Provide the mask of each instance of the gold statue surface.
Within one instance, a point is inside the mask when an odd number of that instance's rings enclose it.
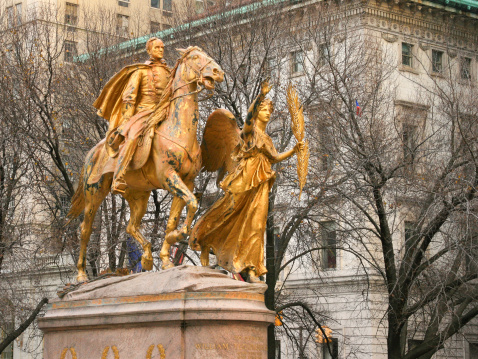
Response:
[[[220,177],[225,171],[229,172],[220,185],[225,193],[198,221],[193,228],[190,238],[190,247],[195,250],[201,250],[201,262],[203,266],[209,265],[209,252],[211,248],[217,258],[218,264],[233,273],[248,272],[249,280],[253,282],[259,281],[259,277],[267,272],[264,263],[264,237],[268,212],[269,192],[275,180],[275,173],[272,168],[272,164],[282,161],[304,149],[304,141],[299,141],[294,148],[283,153],[277,153],[272,141],[265,131],[273,110],[273,103],[265,97],[271,88],[267,81],[262,84],[261,92],[250,106],[243,130],[239,131],[231,113],[226,110],[217,110],[211,114],[206,125],[202,148],[210,154],[214,148],[214,156],[203,154],[203,164],[208,171],[220,170]]]
[[[188,235],[198,204],[193,192],[194,180],[201,168],[201,150],[197,141],[198,107],[198,94],[203,88],[214,89],[215,83],[223,81],[224,73],[218,64],[197,47],[191,47],[179,51],[181,55],[171,72],[161,60],[164,46],[158,38],[148,42],[147,49],[151,59],[149,63],[129,66],[122,70],[108,82],[95,104],[102,116],[110,122],[107,138],[99,142],[87,155],[77,190],[72,200],[72,206],[68,216],[70,220],[85,212],[81,228],[81,239],[77,281],[87,281],[85,269],[86,249],[91,233],[94,216],[101,203],[110,191],[115,176],[115,191],[121,194],[127,201],[130,207],[130,218],[126,231],[141,244],[144,251],[141,262],[144,270],[152,270],[151,243],[145,239],[139,230],[141,220],[146,211],[151,191],[159,188],[168,190],[174,197],[166,230],[166,236],[160,255],[164,268],[172,267],[168,254],[171,244]],[[176,230],[183,207],[187,206],[187,216],[180,230]]]

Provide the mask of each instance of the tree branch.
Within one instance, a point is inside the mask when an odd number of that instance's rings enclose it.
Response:
[[[11,343],[25,331],[28,327],[35,319],[45,304],[48,303],[48,298],[43,298],[38,304],[34,311],[32,313],[27,320],[22,323],[17,329],[8,335],[7,336],[0,344],[0,353],[2,353],[8,346]]]

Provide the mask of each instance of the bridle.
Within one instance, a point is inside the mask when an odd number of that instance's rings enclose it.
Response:
[[[178,87],[173,91],[172,96],[178,90],[192,83],[196,82],[201,82],[202,78],[202,74],[201,73],[203,69],[213,61],[211,58],[201,67],[202,68],[196,69],[191,65],[187,62],[183,63],[187,70],[188,69],[192,70],[195,74],[195,78],[192,80]],[[200,86],[199,83],[198,84],[198,88],[194,91],[184,94],[173,97],[170,101],[171,102],[176,99],[179,98],[187,96],[192,94],[196,94],[202,92],[205,88],[204,86]]]

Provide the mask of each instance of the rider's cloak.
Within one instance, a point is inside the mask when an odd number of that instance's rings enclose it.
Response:
[[[143,69],[153,69],[148,60],[145,64],[134,64],[125,67],[112,77],[107,83],[96,100],[93,105],[98,111],[98,115],[109,122],[109,131],[116,128],[121,122],[122,118],[123,98],[122,96],[125,89],[131,76],[135,71]],[[161,60],[161,65],[170,71],[165,61]]]
[[[125,67],[111,78],[104,87],[99,96],[93,104],[94,107],[98,110],[97,114],[109,122],[109,130],[116,128],[120,124],[122,117],[123,100],[122,97],[123,92],[131,76],[136,70],[145,69],[150,69],[151,66],[144,64],[134,64]]]

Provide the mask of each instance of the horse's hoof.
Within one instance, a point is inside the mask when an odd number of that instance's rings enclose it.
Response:
[[[145,270],[149,271],[152,270],[153,266],[153,259],[151,258],[142,257],[141,260],[142,269]]]
[[[253,270],[249,270],[248,273],[248,277],[247,282],[254,284],[255,283],[263,283],[258,276],[257,276],[255,271]]]
[[[174,267],[173,263],[169,261],[165,262],[163,262],[162,267],[163,270],[169,269]]]
[[[88,278],[86,274],[84,273],[79,273],[77,276],[77,282],[80,283],[88,281]]]

